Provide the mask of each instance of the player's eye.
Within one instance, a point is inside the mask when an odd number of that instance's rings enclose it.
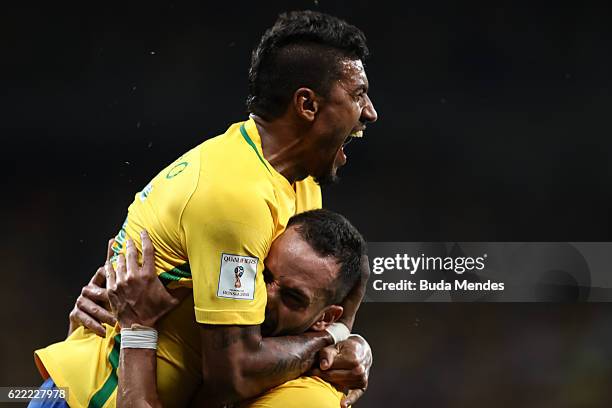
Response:
[[[264,282],[267,284],[272,282],[273,280],[273,278],[271,272],[266,268],[264,268],[263,273]]]
[[[282,299],[285,304],[288,308],[296,310],[303,309],[307,307],[305,300],[300,296],[290,291],[283,290],[281,294]]]

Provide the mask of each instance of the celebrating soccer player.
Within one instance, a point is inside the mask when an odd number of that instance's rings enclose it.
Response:
[[[277,288],[285,275],[270,273],[275,258],[268,256],[274,241],[282,235],[293,215],[322,207],[319,183],[335,181],[338,168],[347,162],[344,145],[351,136],[361,136],[366,124],[378,118],[368,94],[368,83],[363,64],[368,51],[363,33],[352,25],[325,14],[307,11],[284,13],[264,35],[253,54],[249,76],[249,120],[233,124],[226,132],[195,147],[160,172],[135,198],[113,248],[116,255],[125,254],[128,242],[142,252],[141,230],[148,230],[155,255],[155,271],[167,288],[188,287],[194,292],[157,323],[157,389],[163,406],[185,406],[199,389],[209,405],[214,406],[243,401],[304,374],[320,349],[348,336],[364,292],[368,271],[367,263],[361,262],[361,278],[342,299],[325,303],[326,313],[307,314],[309,319],[278,321],[279,316],[270,316],[263,326],[269,289],[278,289],[282,307],[297,314],[314,311],[313,306],[323,304],[307,292],[308,282],[281,290]],[[103,338],[81,327],[75,330],[67,340],[37,351],[38,366],[46,379],[59,387],[70,386],[68,402],[71,406],[114,407],[117,394],[117,368],[119,351],[151,345],[151,331],[137,327],[123,327],[106,325]],[[317,324],[324,329],[290,337],[261,337],[301,332]],[[302,237],[317,253],[317,237]],[[283,252],[285,259],[298,254],[290,244]]]

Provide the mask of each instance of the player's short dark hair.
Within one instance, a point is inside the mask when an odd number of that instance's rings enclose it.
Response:
[[[340,266],[340,270],[334,286],[326,290],[327,304],[337,304],[341,302],[360,278],[361,270],[361,260],[367,251],[365,240],[359,232],[346,218],[339,214],[325,209],[319,209],[301,213],[294,216],[289,220],[287,227],[294,226],[300,235],[314,250],[320,256],[332,256]]]
[[[341,77],[341,61],[347,59],[366,59],[369,53],[365,36],[361,30],[335,17],[315,11],[294,11],[280,14],[274,25],[264,33],[257,48],[253,51],[249,76],[249,96],[247,100],[247,107],[250,112],[269,120],[281,116],[285,111],[295,91],[301,87],[307,87],[324,96],[328,96],[333,82]]]

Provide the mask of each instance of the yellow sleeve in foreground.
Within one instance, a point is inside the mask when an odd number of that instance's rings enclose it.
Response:
[[[341,392],[337,391],[332,385],[317,377],[302,377],[289,381],[272,389],[255,400],[242,405],[241,408],[339,408],[341,399],[345,396]]]
[[[247,188],[235,189],[220,184],[215,180],[206,180],[200,183],[184,210],[181,221],[192,275],[196,320],[202,324],[253,325],[262,323],[264,319],[266,300],[266,290],[263,278],[264,259],[268,252],[275,230],[269,207],[265,201]]]

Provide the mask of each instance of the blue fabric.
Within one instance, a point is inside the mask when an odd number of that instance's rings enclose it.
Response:
[[[58,398],[56,399],[43,399],[33,400],[29,403],[28,408],[70,408],[66,402],[63,398]],[[39,390],[53,390],[58,389],[53,381],[50,377],[44,381]]]

